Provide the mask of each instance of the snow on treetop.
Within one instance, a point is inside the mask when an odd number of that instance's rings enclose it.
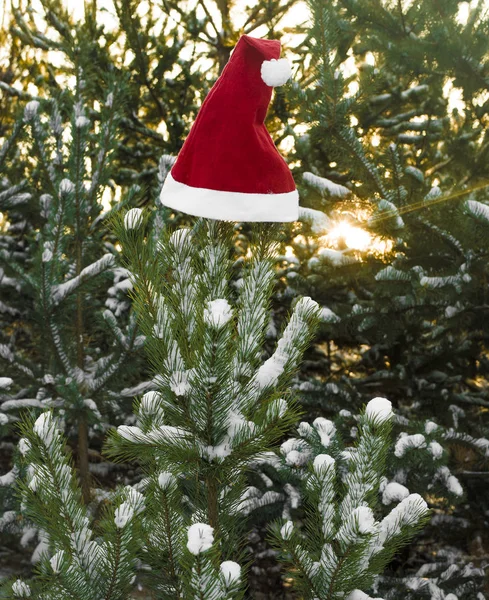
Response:
[[[144,496],[136,489],[132,486],[128,485],[124,488],[127,494],[127,499],[126,501],[134,510],[137,514],[143,510],[145,502]]]
[[[310,424],[306,422],[301,422],[298,427],[297,430],[298,434],[302,437],[308,437],[311,433],[313,430]]]
[[[138,208],[134,208],[129,210],[126,214],[124,218],[124,226],[126,230],[137,229],[141,226],[143,218],[142,217],[142,210]]]
[[[354,518],[358,521],[358,528],[359,532],[364,534],[369,533],[375,533],[375,519],[371,508],[366,506],[361,506],[354,509],[352,514]]]
[[[21,438],[19,441],[18,446],[19,450],[24,457],[30,449],[31,447],[30,442],[25,438]]]
[[[56,433],[56,428],[52,416],[51,412],[45,412],[38,417],[34,424],[33,431],[39,436],[46,446],[50,446],[53,440]]]
[[[207,302],[207,306],[204,310],[204,319],[207,324],[217,329],[223,327],[233,316],[233,311],[227,300],[222,298]]]
[[[290,439],[281,444],[280,451],[285,458],[286,463],[291,466],[297,466],[295,467],[304,466],[308,462],[311,457],[311,450],[309,444],[302,439],[290,438]]]
[[[290,537],[292,533],[293,527],[293,522],[289,520],[283,525],[280,531],[280,535],[284,540],[288,540]]]
[[[326,449],[331,443],[331,440],[334,436],[336,432],[336,428],[333,422],[323,417],[317,417],[313,422],[313,426],[317,431],[320,437],[321,443]]]
[[[140,442],[144,436],[143,432],[139,427],[135,426],[128,426],[122,425],[117,428],[118,434],[123,438],[127,440],[136,442]]]
[[[52,244],[51,242],[45,242],[44,247],[44,249],[42,255],[42,262],[49,262],[53,259]]]
[[[443,447],[437,442],[438,441],[432,440],[428,446],[428,450],[432,455],[434,460],[438,459],[439,457],[440,459],[443,454]]]
[[[427,420],[425,424],[425,431],[428,436],[439,428],[438,424],[433,421],[429,420]]]
[[[27,122],[33,119],[37,114],[40,105],[38,101],[34,100],[32,100],[27,103],[24,110],[24,118],[26,122]]]
[[[225,561],[220,565],[220,569],[227,587],[239,581],[241,574],[241,568],[239,564],[233,561]]]
[[[12,592],[16,598],[27,598],[31,597],[31,590],[29,586],[23,581],[18,578],[12,585]]]
[[[124,528],[127,523],[131,520],[134,515],[134,509],[129,501],[125,501],[115,511],[114,516],[114,520],[116,527],[120,529]]]
[[[369,420],[374,421],[378,423],[383,423],[391,418],[393,414],[391,402],[385,398],[381,397],[376,397],[368,402],[365,413],[365,415]]]
[[[313,464],[313,467],[316,475],[320,476],[324,473],[328,471],[335,463],[335,459],[329,455],[325,454],[320,454],[315,457]]]
[[[191,229],[187,227],[176,230],[172,233],[169,239],[170,244],[173,245],[176,250],[182,250],[189,237],[191,237],[192,233]]]
[[[73,192],[75,188],[75,186],[72,181],[66,178],[65,178],[60,182],[59,189],[60,194],[65,194],[65,195],[69,194]]]
[[[63,550],[60,550],[57,552],[51,557],[50,561],[51,569],[52,567],[54,573],[57,574],[60,572],[64,559],[65,554]]]
[[[156,391],[149,391],[144,394],[142,398],[140,408],[143,413],[148,414],[152,414],[158,411],[159,406],[162,398],[160,393]]]
[[[382,498],[382,504],[387,505],[395,501],[401,501],[409,496],[409,491],[406,487],[399,483],[392,481],[387,484],[383,491]]]
[[[340,319],[330,308],[323,306],[321,309],[320,318],[322,322],[327,323],[336,323],[340,321]]]
[[[189,375],[192,370],[188,370],[186,371],[174,371],[171,376],[170,381],[170,389],[178,396],[184,396],[191,388],[189,380]]]
[[[158,483],[159,487],[163,490],[165,490],[171,486],[176,480],[172,473],[168,472],[161,472],[158,477]]]
[[[90,124],[90,120],[86,117],[82,115],[81,115],[77,117],[76,118],[75,124],[77,128],[82,128],[89,125]]]
[[[211,548],[214,541],[213,529],[210,525],[202,523],[196,523],[189,527],[188,532],[188,537],[187,548],[192,554],[197,555]]]
[[[318,303],[308,296],[304,296],[299,299],[295,306],[295,310],[299,312],[300,311],[314,311],[319,309]]]
[[[395,457],[401,458],[409,448],[426,448],[426,440],[423,434],[416,434],[408,435],[405,433],[401,433],[395,445],[394,451]]]

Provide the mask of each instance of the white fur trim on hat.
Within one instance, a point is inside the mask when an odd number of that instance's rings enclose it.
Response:
[[[262,61],[261,70],[261,76],[263,80],[268,86],[275,87],[285,84],[290,78],[292,74],[290,62],[285,58],[277,60],[275,59]]]
[[[224,191],[192,187],[176,181],[169,172],[167,176],[160,195],[160,201],[167,207],[192,215],[211,219],[244,222],[291,222],[298,220],[298,194],[297,190],[285,193],[269,194]]]

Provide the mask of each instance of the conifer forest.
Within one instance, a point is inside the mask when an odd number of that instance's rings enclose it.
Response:
[[[0,0],[0,599],[82,600],[483,600],[489,597],[489,1],[480,0]],[[162,189],[203,103],[233,55],[241,36],[281,42],[280,58],[262,78],[272,92],[265,123],[273,143],[288,165],[299,196],[298,219],[273,222],[205,218],[166,206]],[[285,69],[282,58],[290,62],[290,80],[276,86],[274,67]],[[264,160],[250,178],[265,178],[270,165]],[[239,124],[245,112],[231,104],[225,108]],[[230,127],[226,144],[241,152]],[[247,102],[245,77],[240,98]]]

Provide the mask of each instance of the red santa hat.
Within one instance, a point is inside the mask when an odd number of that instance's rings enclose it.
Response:
[[[280,42],[276,40],[263,40],[244,35],[240,39],[222,73],[205,99],[194,124],[164,184],[161,194],[161,202],[168,207],[193,215],[214,219],[237,221],[284,222],[298,220],[298,194],[289,168],[272,141],[264,123],[273,88],[286,82],[292,73],[287,59],[280,59]]]

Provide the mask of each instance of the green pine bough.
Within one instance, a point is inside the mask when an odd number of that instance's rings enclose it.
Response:
[[[247,562],[244,545],[251,489],[247,477],[252,464],[273,460],[299,490],[304,510],[302,518],[274,524],[271,529],[273,541],[304,598],[362,600],[392,555],[422,524],[428,513],[425,502],[416,494],[409,495],[383,519],[375,518],[380,482],[391,441],[391,405],[386,399],[372,399],[362,417],[357,446],[344,449],[332,422],[319,417],[312,425],[300,423],[297,437],[282,443],[280,456],[273,451],[300,416],[288,389],[319,319],[319,306],[309,298],[298,299],[273,353],[266,361],[262,359],[274,281],[274,245],[262,228],[245,260],[232,260],[232,228],[228,224],[198,219],[194,227],[165,233],[159,242],[145,235],[147,216],[134,208],[115,224],[132,274],[134,306],[146,339],[146,349],[159,389],[146,393],[135,405],[136,424],[120,426],[109,435],[106,450],[111,457],[140,463],[144,476],[138,484],[118,489],[106,497],[103,510],[93,515],[84,503],[76,474],[64,449],[66,445],[51,412],[44,413],[34,422],[24,422],[19,450],[24,474],[19,484],[23,514],[45,532],[47,548],[32,582],[15,581],[10,587],[13,598],[71,599],[90,600],[128,598],[138,579],[154,598],[240,599],[245,594]]]
[[[375,514],[387,455],[391,445],[391,420],[393,415],[390,401],[377,397],[370,401],[360,419],[360,430],[356,446],[345,448],[333,422],[319,416],[311,425],[303,421],[297,430],[300,437],[287,440],[281,447],[282,463],[280,467],[290,482],[294,482],[304,507],[304,516],[299,527],[291,520],[274,524],[272,531],[272,543],[281,553],[282,560],[290,569],[290,574],[304,598],[334,599],[346,597],[350,600],[367,600],[368,596],[359,588],[368,589],[374,586],[376,575],[381,572],[396,552],[426,522],[429,512],[426,503],[419,494],[411,494],[403,487],[402,501],[383,518],[377,519]]]

